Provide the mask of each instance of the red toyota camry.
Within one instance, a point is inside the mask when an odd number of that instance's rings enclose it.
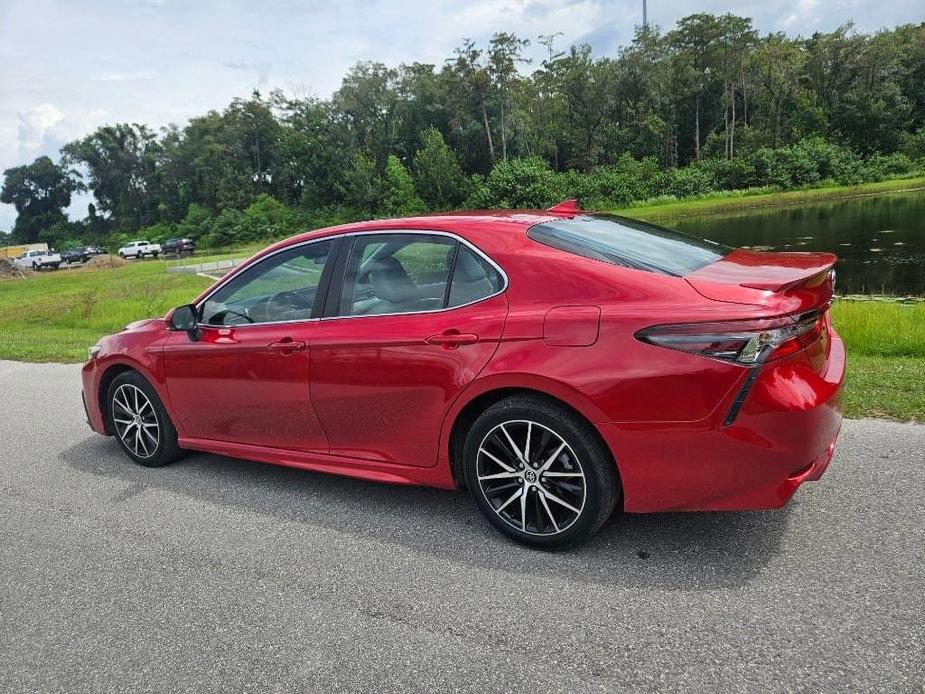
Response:
[[[829,319],[836,257],[823,253],[775,253],[735,250],[631,219],[583,212],[570,200],[547,211],[478,212],[365,222],[310,232],[272,245],[167,317],[136,322],[95,345],[83,370],[83,393],[90,426],[100,434],[113,435],[127,455],[142,465],[160,466],[194,450],[386,482],[468,489],[491,524],[516,541],[539,547],[561,547],[592,535],[617,506],[628,512],[760,509],[783,506],[803,481],[819,479],[830,461],[841,422],[839,404],[846,352]]]

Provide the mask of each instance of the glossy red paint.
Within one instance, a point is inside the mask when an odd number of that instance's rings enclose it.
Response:
[[[829,463],[841,421],[839,405],[845,370],[844,349],[825,312],[822,328],[808,346],[756,368],[644,343],[635,334],[654,325],[770,318],[827,308],[834,286],[829,270],[835,258],[826,254],[778,254],[738,251],[684,277],[647,272],[570,254],[528,239],[527,230],[535,224],[576,214],[570,205],[544,212],[518,211],[469,213],[367,222],[316,231],[275,244],[235,270],[234,277],[276,252],[295,244],[371,231],[432,231],[462,239],[489,257],[507,276],[503,292],[466,306],[429,312],[377,316],[327,317],[286,323],[227,327],[202,326],[199,341],[169,329],[169,317],[138,323],[100,341],[100,352],[83,367],[83,390],[92,429],[105,435],[105,385],[119,369],[137,369],[157,390],[185,448],[392,483],[455,487],[451,443],[453,428],[466,410],[494,392],[522,389],[537,391],[565,403],[593,425],[612,452],[623,486],[623,507],[632,512],[773,508],[783,505],[803,481],[817,479]],[[733,422],[724,423],[747,382],[750,387]]]

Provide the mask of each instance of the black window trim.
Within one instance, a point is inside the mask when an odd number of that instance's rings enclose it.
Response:
[[[347,232],[307,240],[287,245],[244,265],[224,278],[194,305],[200,318],[198,325],[202,328],[220,329],[225,328],[243,329],[271,325],[297,324],[320,321],[417,315],[452,311],[485,301],[505,292],[509,285],[508,275],[498,263],[471,242],[454,233],[440,230],[386,228]],[[354,237],[369,235],[412,235],[446,236],[457,242],[454,263],[460,244],[464,244],[499,273],[502,281],[498,291],[475,300],[455,306],[407,312],[363,315],[339,315],[336,311],[342,291],[347,260],[352,249]],[[319,282],[311,318],[292,320],[228,325],[208,324],[201,321],[202,310],[206,302],[223,287],[237,277],[280,253],[304,246],[325,241],[335,241]],[[451,271],[447,284],[447,292],[453,280]],[[334,315],[328,314],[333,309]]]

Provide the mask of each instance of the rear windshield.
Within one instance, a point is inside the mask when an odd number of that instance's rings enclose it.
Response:
[[[545,245],[577,255],[626,267],[677,276],[689,274],[716,261],[732,250],[715,242],[696,238],[658,226],[627,218],[610,215],[581,215],[576,217],[541,223],[530,228],[527,233],[529,238]]]

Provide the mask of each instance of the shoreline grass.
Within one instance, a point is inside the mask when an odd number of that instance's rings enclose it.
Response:
[[[652,221],[691,216],[703,216],[758,209],[780,207],[839,200],[891,193],[925,191],[925,175],[849,186],[839,185],[826,185],[794,190],[768,192],[762,189],[718,192],[692,198],[651,200],[614,210],[617,214]]]

